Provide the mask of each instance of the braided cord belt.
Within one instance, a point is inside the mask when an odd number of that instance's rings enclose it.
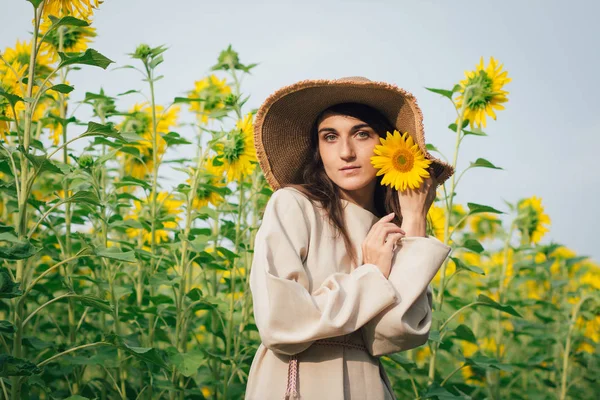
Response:
[[[298,398],[298,358],[296,354],[290,356],[288,364],[288,377],[286,391],[284,398],[284,400],[293,399]],[[340,346],[354,348],[367,351],[367,348],[362,344],[353,343],[334,340],[321,339],[314,342],[313,344],[335,346]]]

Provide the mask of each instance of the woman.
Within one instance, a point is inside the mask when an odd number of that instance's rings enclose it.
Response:
[[[427,212],[435,197],[436,187],[453,173],[452,167],[428,154],[425,148],[421,115],[413,96],[395,86],[358,77],[333,80],[302,81],[277,91],[264,102],[256,116],[255,142],[260,165],[274,191],[266,206],[261,226],[257,232],[250,281],[256,323],[262,342],[255,355],[249,374],[245,399],[260,400],[289,398],[382,400],[395,398],[388,378],[379,360],[380,356],[414,348],[427,342],[431,325],[432,296],[430,283],[450,251],[450,247],[425,233]],[[370,161],[380,137],[395,129],[409,132],[432,163],[431,174],[418,189],[400,193],[383,185]]]

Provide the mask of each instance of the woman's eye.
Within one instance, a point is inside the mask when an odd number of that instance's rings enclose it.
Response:
[[[326,135],[324,138],[327,142],[328,140],[328,138],[331,137],[335,137],[335,135],[329,134],[330,135]]]
[[[358,134],[362,134],[361,133],[365,135],[365,136],[362,137],[368,137],[370,136],[368,132],[364,131],[359,131]]]

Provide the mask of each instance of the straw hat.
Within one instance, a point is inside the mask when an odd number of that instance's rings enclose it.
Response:
[[[418,145],[426,159],[431,160],[439,186],[454,173],[453,166],[430,155],[426,149],[422,113],[413,95],[395,85],[384,82],[376,82],[360,76],[354,76],[331,80],[323,79],[305,80],[280,88],[269,96],[258,109],[254,124],[254,140],[257,157],[266,179],[274,191],[286,184],[291,183],[302,183],[302,168],[310,158],[310,130],[318,115],[325,109],[338,103],[353,102],[366,104],[378,110],[402,133],[407,131]]]

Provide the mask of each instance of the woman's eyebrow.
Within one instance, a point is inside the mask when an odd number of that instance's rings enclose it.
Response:
[[[352,127],[351,130],[356,130],[362,128],[370,128],[370,125],[369,125],[365,123],[361,123],[363,124],[358,124]],[[319,129],[318,133],[329,132],[337,132],[335,128],[328,127],[324,127],[324,128]]]

